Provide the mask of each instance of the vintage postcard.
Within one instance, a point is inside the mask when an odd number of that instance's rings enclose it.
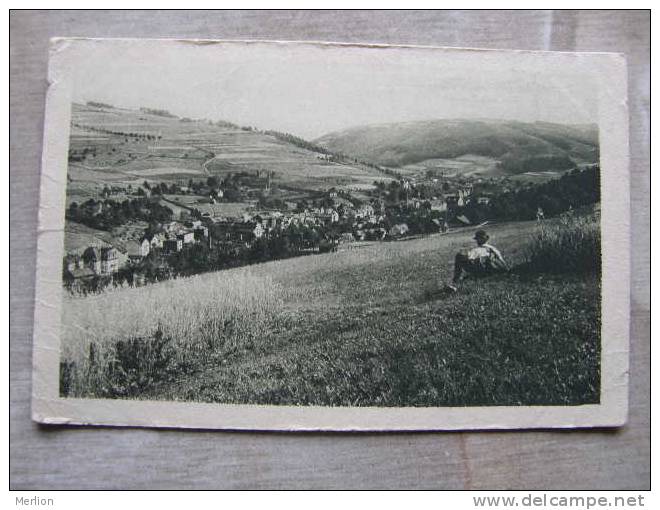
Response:
[[[627,421],[629,284],[628,124],[625,58],[617,54],[532,52],[300,42],[108,39],[54,39],[51,44],[40,200],[34,350],[33,419],[41,423],[270,430],[428,430],[621,426]]]

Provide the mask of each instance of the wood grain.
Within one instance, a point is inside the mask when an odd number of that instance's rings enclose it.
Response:
[[[650,485],[650,284],[650,137],[650,15],[647,11],[590,12],[518,11],[421,11],[334,12],[242,11],[194,12],[13,11],[10,15],[10,461],[10,487],[15,489],[150,488],[403,488],[648,489]],[[624,52],[628,58],[631,145],[633,270],[631,342],[631,401],[629,425],[619,430],[447,433],[345,434],[241,433],[194,431],[98,428],[44,428],[32,423],[29,415],[37,207],[47,61],[48,39],[53,36],[136,37],[321,40],[549,50],[609,51]]]

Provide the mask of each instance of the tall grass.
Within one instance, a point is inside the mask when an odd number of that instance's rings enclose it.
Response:
[[[532,272],[555,273],[598,274],[601,269],[601,245],[600,218],[598,214],[578,215],[570,212],[564,214],[554,221],[542,222],[532,237],[532,241],[526,246],[524,254],[525,262],[520,269]]]
[[[267,326],[268,320],[282,307],[281,292],[269,276],[256,276],[246,269],[219,272],[174,280],[146,287],[129,289],[83,298],[66,297],[63,309],[63,334],[61,358],[60,391],[64,396],[134,396],[161,380],[179,375],[203,357],[230,352],[261,334]]]

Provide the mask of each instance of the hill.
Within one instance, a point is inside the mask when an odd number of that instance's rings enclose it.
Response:
[[[431,169],[440,169],[449,173],[492,175],[512,175],[530,172],[561,171],[583,163],[597,163],[599,154],[597,126],[593,125],[564,125],[542,122],[531,123],[491,120],[428,120],[357,127],[324,135],[314,142],[332,151],[342,153],[389,167],[406,169],[413,172]]]
[[[228,122],[180,118],[164,111],[147,108],[132,110],[114,107],[103,103],[92,102],[85,105],[73,103],[72,107],[69,161],[69,191],[86,197],[91,194],[90,190],[109,182],[119,185],[129,183],[136,185],[147,179],[161,181],[184,182],[191,178],[204,180],[213,175],[222,176],[229,173],[267,171],[274,172],[273,181],[282,185],[308,189],[326,189],[330,187],[373,182],[374,178],[383,176],[376,170],[363,165],[333,161],[323,152],[316,151],[314,145],[292,136],[281,133],[259,131],[249,127],[241,127]]]
[[[453,255],[460,247],[473,244],[471,230],[401,242],[373,243],[349,250],[278,261],[179,279],[139,288],[131,288],[82,299],[65,298],[61,387],[64,395],[265,404],[377,406],[585,404],[599,401],[599,278],[594,275],[507,275],[481,280],[466,280],[457,295],[439,295],[437,289],[450,278]],[[489,230],[494,242],[512,263],[521,262],[523,247],[537,227],[533,222],[493,225]],[[92,352],[95,365],[86,365]]]

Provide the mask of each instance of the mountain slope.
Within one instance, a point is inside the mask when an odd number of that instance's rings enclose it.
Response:
[[[119,180],[141,182],[145,179],[167,181],[205,179],[209,176],[246,171],[252,173],[258,170],[275,171],[274,180],[278,183],[312,189],[352,183],[368,183],[383,175],[370,167],[330,161],[312,146],[303,147],[274,134],[234,125],[230,123],[178,118],[149,111],[117,108],[109,105],[83,105],[74,103],[72,107],[70,145],[70,180],[94,182]]]
[[[452,159],[467,155],[492,158],[501,163],[497,167],[505,173],[514,174],[530,171],[561,170],[583,162],[598,162],[598,133],[595,125],[564,125],[548,123],[526,123],[510,121],[480,120],[429,120],[357,127],[324,135],[314,142],[332,151],[340,152],[386,166],[395,167],[418,164],[435,159]]]

